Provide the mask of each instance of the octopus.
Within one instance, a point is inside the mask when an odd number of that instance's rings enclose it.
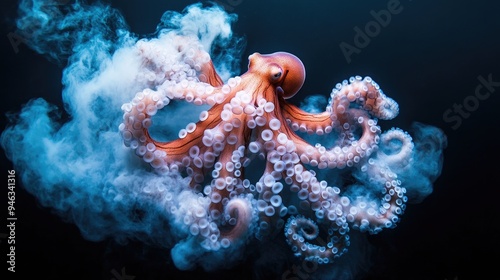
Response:
[[[149,87],[138,92],[130,102],[123,104],[123,121],[119,127],[125,146],[133,150],[159,176],[175,173],[184,175],[188,181],[186,188],[199,195],[199,202],[194,204],[182,219],[190,236],[207,251],[223,250],[255,237],[259,241],[282,233],[294,255],[319,263],[330,263],[347,251],[350,243],[349,231],[358,230],[374,234],[386,228],[395,227],[404,211],[408,198],[396,171],[404,169],[412,160],[413,144],[411,136],[401,129],[394,128],[382,133],[377,121],[393,119],[399,112],[398,103],[386,96],[378,84],[369,77],[353,76],[333,87],[325,112],[318,113],[308,112],[287,101],[299,92],[305,81],[306,74],[304,65],[298,57],[285,51],[266,54],[255,53],[249,56],[248,71],[241,75],[231,77],[225,81],[220,77],[209,54],[196,39],[188,36],[172,35],[171,41],[176,43],[163,49],[147,41],[138,42],[136,47],[138,55],[148,72],[141,78],[149,80]],[[180,100],[209,108],[200,112],[198,121],[189,123],[179,131],[177,139],[166,141],[155,140],[150,131],[156,113],[171,102]],[[349,185],[333,185],[318,176],[335,170],[355,173]],[[308,134],[327,139],[330,144],[311,143],[305,139]],[[359,195],[367,185],[365,195]],[[320,235],[326,242],[318,242]],[[348,191],[355,187],[358,192]],[[255,170],[263,173],[255,175]]]

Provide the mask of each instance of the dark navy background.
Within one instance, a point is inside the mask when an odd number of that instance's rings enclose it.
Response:
[[[360,52],[351,56],[352,62],[348,63],[339,46],[343,41],[354,46],[355,26],[363,29],[373,18],[370,12],[385,9],[390,1],[350,1],[220,0],[228,10],[239,17],[233,28],[236,35],[245,37],[246,43],[240,69],[245,72],[248,55],[254,52],[288,51],[301,58],[307,70],[306,82],[300,93],[290,101],[298,104],[309,94],[329,94],[335,84],[353,75],[371,76],[387,94],[400,104],[400,114],[395,120],[378,122],[385,129],[395,126],[408,130],[413,120],[440,127],[448,137],[448,146],[445,150],[443,172],[435,183],[434,192],[421,203],[409,205],[398,227],[368,238],[375,249],[370,265],[363,268],[361,279],[483,279],[488,271],[497,279],[500,273],[496,264],[489,264],[500,250],[499,201],[499,124],[500,86],[494,87],[489,97],[474,104],[475,89],[480,83],[479,76],[500,82],[500,22],[498,14],[500,6],[497,1],[432,1],[400,0],[401,12],[393,14],[388,25],[382,28]],[[63,222],[48,209],[41,208],[32,196],[22,191],[22,184],[18,181],[16,204],[17,225],[16,230],[16,277],[33,272],[37,279],[133,279],[120,277],[122,267],[137,279],[257,279],[252,260],[226,271],[207,273],[201,271],[181,272],[166,263],[168,255],[133,243],[123,248],[111,242],[94,243],[84,240],[73,224]],[[2,131],[6,124],[5,112],[18,111],[30,98],[41,97],[61,107],[61,66],[51,63],[22,44],[16,50],[9,41],[8,34],[15,31],[16,1],[1,1],[2,25],[1,34],[2,100],[0,104]],[[197,1],[108,1],[122,11],[132,31],[139,34],[153,33],[163,12],[167,10],[181,11],[184,6]],[[444,118],[444,113],[455,105],[464,105],[477,105],[455,130],[455,122]],[[13,167],[2,152],[0,171],[6,183],[7,171]],[[3,227],[0,246],[4,261],[7,244]],[[4,198],[1,212],[6,213],[7,204]],[[9,274],[7,279],[18,279]],[[2,270],[7,270],[3,260]]]

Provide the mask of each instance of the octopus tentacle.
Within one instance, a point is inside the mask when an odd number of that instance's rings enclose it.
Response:
[[[370,158],[367,162],[360,166],[362,180],[374,182],[382,187],[380,194],[381,198],[378,204],[359,197],[349,203],[344,210],[349,213],[348,221],[352,223],[355,228],[375,233],[384,228],[394,227],[398,220],[400,215],[404,212],[406,203],[408,199],[406,195],[406,189],[400,185],[403,183],[398,178],[397,174],[392,171],[394,169],[406,168],[412,159],[412,154],[414,145],[409,135],[399,129],[392,129],[381,135],[381,141],[380,146],[374,158]],[[400,144],[392,144],[396,140]],[[391,145],[390,149],[385,146]],[[381,160],[385,164],[380,164]]]
[[[225,214],[227,218],[229,225],[233,227],[228,231],[221,231],[221,235],[222,239],[227,239],[232,242],[236,241],[249,233],[249,228],[251,227],[253,212],[252,207],[250,203],[247,199],[243,198],[235,198],[230,200],[225,207]]]
[[[297,144],[297,152],[300,156],[301,162],[315,166],[320,169],[331,168],[342,168],[355,165],[363,159],[371,154],[378,141],[380,130],[375,121],[368,118],[365,112],[358,109],[351,109],[345,114],[349,115],[349,119],[343,115],[341,128],[346,130],[352,128],[349,122],[354,125],[362,127],[362,133],[360,138],[353,141],[349,141],[343,145],[337,145],[328,149],[320,144],[312,145],[307,142],[296,135],[291,135],[292,141]]]
[[[257,233],[261,236],[266,236],[277,230],[279,230],[284,226],[284,222],[281,218],[286,214],[281,195],[280,195],[284,185],[280,182],[282,178],[282,174],[274,169],[275,164],[269,161],[268,160],[264,173],[260,179],[256,184],[256,190],[259,194],[257,202],[257,208],[261,222],[261,229],[263,224],[267,224]]]
[[[278,144],[267,152],[267,168],[257,185],[257,190],[260,194],[257,203],[257,207],[261,214],[260,220],[267,225],[275,225],[276,229],[282,226],[278,222],[280,217],[286,215],[286,207],[279,208],[282,204],[282,199],[279,195],[283,189],[283,185],[279,180],[283,179],[290,187],[290,191],[297,193],[301,211],[313,211],[317,218],[330,224],[328,232],[330,240],[327,247],[307,243],[302,237],[295,235],[295,227],[290,228],[294,223],[289,220],[285,229],[286,235],[296,254],[303,256],[307,259],[325,262],[332,260],[346,250],[348,238],[346,234],[348,229],[344,212],[339,204],[341,200],[339,195],[339,191],[327,186],[325,181],[318,182],[315,172],[307,170],[299,160],[294,144],[284,133],[280,133],[273,140]],[[269,234],[268,230],[259,230],[262,235]]]
[[[224,107],[222,103],[226,96],[220,100],[216,101],[217,104],[212,107],[209,111],[203,111],[200,115],[200,120],[196,123],[189,123],[185,129],[181,129],[179,133],[179,139],[167,142],[160,142],[153,139],[147,131],[152,124],[152,118],[160,108],[161,109],[171,101],[162,90],[155,91],[146,89],[141,92],[137,93],[132,102],[124,104],[122,108],[124,111],[124,121],[120,127],[123,136],[126,144],[134,149],[144,150],[141,146],[148,147],[145,154],[140,153],[146,162],[150,162],[154,168],[159,168],[162,164],[181,163],[184,155],[188,154],[191,146],[200,144],[205,138],[207,130],[214,128],[224,119]],[[153,151],[158,151],[154,155]],[[221,140],[218,144],[222,144]]]
[[[383,186],[380,193],[382,197],[379,203],[375,201],[360,197],[357,197],[344,207],[344,211],[347,213],[347,221],[353,225],[353,228],[372,233],[376,233],[385,228],[390,228],[395,226],[404,210],[407,199],[405,195],[406,191],[404,187],[401,187],[401,181],[397,179],[395,174],[389,170],[380,169],[376,167],[371,170],[367,171],[368,176],[371,176]]]
[[[333,127],[332,126],[331,114],[327,111],[320,113],[309,113],[303,110],[292,104],[282,101],[281,107],[283,108],[283,115],[286,120],[287,124],[291,126],[292,130],[297,131],[306,132],[310,134],[314,133],[318,135],[326,134],[331,132]]]
[[[328,242],[318,238],[320,230],[317,224],[312,220],[302,216],[294,217],[293,216],[289,218],[285,227],[285,235],[287,242],[291,247],[293,252],[299,256],[303,256],[306,260],[313,261],[320,263],[328,263],[339,257],[347,251],[347,247],[350,245],[349,236],[347,235],[336,235],[336,230],[332,227],[328,229]],[[319,239],[318,242],[324,244],[314,244],[307,241],[307,240]]]
[[[199,105],[210,103],[215,104],[215,98],[220,98],[230,91],[230,85],[234,85],[238,77],[232,78],[228,85],[224,85],[223,81],[217,73],[209,55],[195,37],[174,35],[170,34],[168,37],[175,43],[169,48],[159,47],[157,41],[139,41],[136,46],[139,54],[143,61],[144,68],[149,70],[140,78],[150,81],[152,87],[157,87],[157,90],[162,91],[170,99],[183,99],[189,102]],[[212,95],[212,99],[208,98]]]
[[[367,112],[371,115],[377,118],[387,120],[396,117],[399,112],[399,106],[394,100],[386,96],[380,88],[378,84],[369,77],[362,78],[361,76],[355,76],[336,85],[331,94],[330,100],[329,109],[333,115],[343,114],[349,107],[343,104],[343,100],[347,99],[351,106],[354,106]]]
[[[340,189],[337,187],[330,187],[326,181],[318,181],[316,174],[313,170],[307,170],[302,163],[297,163],[293,168],[293,170],[290,182],[292,192],[297,192],[297,196],[300,201],[300,208],[306,210],[312,210],[316,219],[327,221],[336,225],[339,229],[341,234],[347,233],[347,227],[344,208],[348,201],[345,197],[340,196]]]
[[[411,158],[413,153],[414,145],[412,141],[412,137],[406,132],[400,129],[396,128],[392,128],[381,135],[380,140],[380,148],[377,154],[377,158],[383,162],[390,167],[395,165],[399,165],[400,167],[404,167],[408,166],[411,162]]]
[[[175,35],[171,34],[174,38],[170,39],[176,43],[172,47],[177,48],[178,52],[182,55],[182,60],[192,68],[198,72],[198,78],[201,82],[209,84],[216,87],[223,85],[223,81],[216,71],[212,61],[209,54],[204,50],[202,45],[195,36],[185,36]]]
[[[321,135],[331,132],[332,128],[337,126],[337,121],[352,104],[377,118],[384,119],[392,119],[398,114],[399,110],[397,103],[393,100],[385,95],[378,85],[369,77],[364,77],[356,76],[337,84],[332,91],[329,104],[325,112],[319,113],[309,113],[299,108],[292,104],[284,102],[284,99],[280,102],[283,109],[283,115],[293,130]]]
[[[164,90],[167,97],[171,99],[178,99],[193,103],[196,105],[202,105],[207,104],[211,106],[223,103],[234,90],[233,89],[238,86],[241,80],[241,77],[233,77],[225,84],[215,87],[210,84],[191,79],[191,80],[186,79],[176,82],[167,81],[160,86],[160,89]],[[197,78],[198,78],[204,74],[199,74]]]

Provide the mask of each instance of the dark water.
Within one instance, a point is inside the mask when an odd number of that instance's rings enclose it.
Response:
[[[488,262],[490,254],[496,254],[500,248],[499,210],[497,205],[499,194],[497,133],[500,84],[500,21],[497,14],[500,6],[496,1],[439,1],[333,1],[226,1],[222,1],[228,11],[239,16],[233,27],[235,35],[244,37],[246,45],[241,56],[241,71],[245,72],[248,55],[254,52],[267,53],[286,50],[301,58],[306,68],[307,76],[304,87],[292,101],[298,103],[310,94],[329,94],[335,84],[353,75],[370,76],[381,85],[385,93],[399,102],[400,114],[396,119],[379,123],[383,127],[398,127],[407,130],[414,120],[441,128],[448,138],[442,174],[435,182],[433,193],[419,204],[410,204],[398,227],[367,238],[369,248],[360,267],[353,273],[352,279],[473,279],[485,272],[499,273]],[[168,263],[168,255],[132,242],[127,246],[119,246],[111,242],[91,242],[82,238],[78,229],[71,223],[66,223],[47,209],[40,206],[35,198],[23,191],[19,180],[16,197],[16,209],[18,220],[16,228],[16,276],[28,275],[32,270],[42,279],[186,279],[193,276],[199,279],[313,279],[314,273],[309,274],[305,268],[294,274],[285,274],[291,267],[271,272],[260,271],[267,261],[249,256],[246,262],[226,270],[209,273],[201,271],[181,272]],[[63,66],[49,61],[23,44],[11,44],[17,5],[14,1],[2,1],[2,33],[3,101],[0,105],[2,113],[20,110],[22,105],[32,98],[41,97],[61,107],[61,78]],[[179,11],[194,1],[111,1],[110,5],[121,11],[132,32],[139,34],[152,34],[163,12],[167,10]],[[1,171],[5,179],[13,164],[1,153]],[[390,18],[375,19],[382,11],[389,11]],[[5,259],[7,239],[1,239],[2,254]],[[2,130],[8,121],[2,114]]]

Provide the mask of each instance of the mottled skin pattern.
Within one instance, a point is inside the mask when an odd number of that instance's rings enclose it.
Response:
[[[138,51],[147,67],[160,79],[123,106],[124,120],[120,128],[125,143],[161,174],[180,171],[191,178],[189,187],[207,202],[194,205],[184,220],[190,231],[207,250],[217,250],[229,247],[234,242],[247,239],[252,235],[260,239],[282,230],[295,254],[325,264],[345,252],[349,243],[348,232],[352,228],[375,233],[384,228],[393,227],[404,210],[406,201],[405,190],[391,169],[392,165],[404,166],[410,162],[413,148],[411,137],[397,128],[382,134],[377,124],[377,119],[390,119],[398,115],[398,104],[384,94],[377,84],[368,77],[353,77],[337,85],[332,92],[330,101],[324,113],[309,113],[286,101],[301,89],[306,76],[304,66],[296,56],[285,52],[278,52],[266,55],[255,53],[249,56],[248,71],[225,82],[219,77],[208,54],[190,38],[178,37],[174,60],[153,61],[159,51],[146,43],[138,44]],[[179,138],[169,142],[156,141],[148,132],[153,114],[174,99],[180,99],[197,105],[208,104],[211,108],[201,113],[198,121],[187,125],[179,134]],[[342,195],[342,186],[330,186],[328,182],[318,180],[316,169],[352,169],[360,174],[358,185],[367,183],[378,186],[378,198]],[[250,182],[245,176],[246,168],[254,158],[261,158],[265,164],[263,174],[257,182]],[[308,143],[295,132],[299,131],[336,138],[332,147]],[[320,232],[326,232],[328,236],[327,244],[315,245],[307,241],[317,237]],[[397,150],[386,154],[381,147],[398,140]]]

